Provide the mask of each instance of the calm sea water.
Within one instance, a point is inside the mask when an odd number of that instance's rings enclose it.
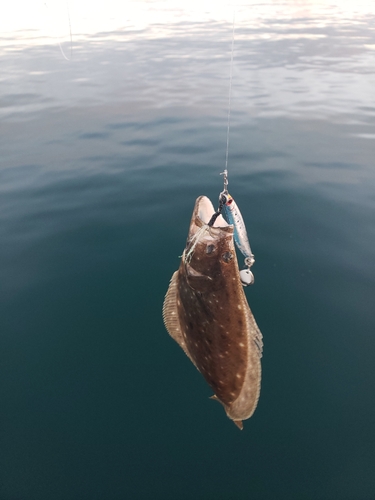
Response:
[[[186,2],[131,2],[124,7],[79,12],[70,5],[71,47],[67,13],[62,15],[62,31],[53,40],[55,18],[48,2],[35,12],[46,24],[4,32],[0,40],[0,288],[0,500],[162,499],[227,500],[373,500],[375,496],[375,258],[375,10],[371,2],[292,2],[253,1],[236,9],[229,171],[230,190],[244,214],[255,257],[255,284],[246,294],[264,337],[263,378],[259,406],[241,433],[228,419],[219,405],[209,400],[210,389],[163,327],[160,308],[171,276],[179,262],[196,196],[207,194],[216,204],[225,157],[232,9],[218,4]]]

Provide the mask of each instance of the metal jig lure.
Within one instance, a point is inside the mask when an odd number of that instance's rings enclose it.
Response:
[[[234,239],[237,247],[245,257],[244,261],[246,268],[240,271],[241,282],[245,286],[247,286],[254,283],[254,277],[250,269],[250,268],[255,262],[254,254],[252,253],[244,221],[241,213],[233,197],[229,193],[227,188],[228,184],[228,174],[226,169],[221,175],[223,175],[224,187],[223,191],[219,194],[219,206],[217,211],[213,215],[208,224],[209,227],[213,226],[216,219],[221,213],[223,210],[228,223],[234,226]]]

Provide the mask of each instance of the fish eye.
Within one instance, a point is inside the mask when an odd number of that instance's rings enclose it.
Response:
[[[222,254],[222,258],[226,263],[230,262],[233,258],[233,254],[230,252],[224,252],[226,253]]]
[[[211,254],[215,249],[215,246],[212,244],[208,245],[206,248],[206,252],[207,254]]]

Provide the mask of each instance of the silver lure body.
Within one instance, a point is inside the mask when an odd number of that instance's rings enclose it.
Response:
[[[234,227],[234,236],[235,242],[238,248],[245,257],[245,264],[249,267],[253,264],[255,260],[252,252],[247,234],[246,227],[241,213],[234,199],[228,194],[228,200],[223,207],[225,215],[230,225],[231,223]]]

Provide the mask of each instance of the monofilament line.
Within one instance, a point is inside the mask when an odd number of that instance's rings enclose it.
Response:
[[[70,16],[69,5],[68,0],[66,2],[67,14],[69,26],[70,40],[70,58],[67,57],[64,51],[62,46],[61,39],[59,39],[59,45],[62,56],[68,61],[71,61],[72,59],[73,43],[72,35],[71,22]]]
[[[227,132],[226,155],[225,166],[225,170],[227,170],[228,165],[229,143],[230,122],[231,108],[231,101],[232,79],[233,62],[234,46],[234,40],[235,18],[235,10],[233,13],[232,41],[231,53],[230,72],[229,92],[228,103],[228,113]]]

